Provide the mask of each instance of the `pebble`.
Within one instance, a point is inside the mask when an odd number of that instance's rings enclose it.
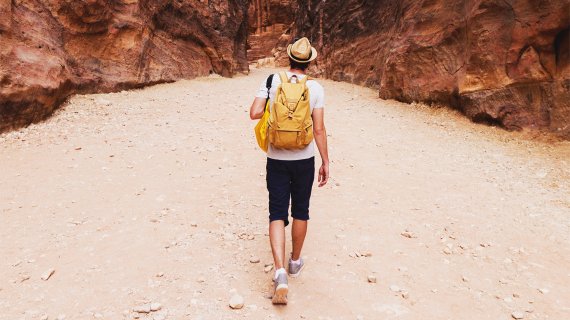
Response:
[[[524,319],[524,313],[520,311],[516,311],[511,314],[512,318],[517,319]]]
[[[273,264],[269,264],[271,265],[266,265],[264,269],[264,272],[267,273],[271,271],[272,269],[273,271]]]
[[[229,306],[233,309],[239,309],[243,308],[244,304],[244,300],[243,297],[237,294],[234,294],[231,298],[229,302]]]
[[[444,254],[449,255],[452,253],[451,249],[447,247],[445,247],[442,251]]]
[[[48,320],[49,319],[48,315],[44,315],[39,319],[42,320]]]
[[[377,279],[376,276],[372,275],[369,275],[368,278],[367,277],[369,283],[377,283]]]
[[[257,257],[251,257],[249,261],[251,262],[249,263],[255,263],[253,264],[258,263],[260,262],[260,259]]]
[[[406,231],[401,232],[401,234],[403,237],[410,238],[415,238],[415,235],[411,232],[406,230]]]
[[[50,268],[52,269],[47,270],[41,277],[42,280],[46,281],[55,273],[55,269],[54,268]]]
[[[151,311],[151,304],[145,304],[133,308],[133,311],[139,313],[150,313]]]
[[[407,291],[403,291],[401,294],[402,298],[407,299],[409,298],[409,293]]]
[[[546,294],[550,291],[548,289],[544,288],[539,288],[538,291],[542,294]]]
[[[150,311],[154,312],[162,309],[162,305],[159,303],[155,302],[150,304]]]
[[[192,227],[196,227],[199,225],[195,222],[191,222],[190,225]]]

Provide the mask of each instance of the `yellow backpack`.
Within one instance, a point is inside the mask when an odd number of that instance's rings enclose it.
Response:
[[[266,86],[268,94],[267,95],[264,114],[255,127],[254,130],[256,137],[257,142],[259,146],[263,151],[268,152],[268,141],[267,137],[268,137],[267,131],[269,115],[270,115],[269,105],[270,101],[269,97],[269,93],[274,75],[272,73],[266,81]]]
[[[309,91],[306,82],[310,77],[306,76],[301,80],[295,75],[291,76],[297,78],[297,82],[291,82],[285,72],[280,72],[281,85],[277,88],[277,92],[273,103],[271,107],[268,123],[268,133],[269,141],[275,149],[301,149],[306,147],[313,139],[313,124],[310,103]]]

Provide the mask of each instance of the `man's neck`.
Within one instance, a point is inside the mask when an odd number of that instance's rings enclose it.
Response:
[[[289,68],[289,72],[297,74],[301,74],[306,75],[306,70],[296,69],[291,68],[290,70]]]

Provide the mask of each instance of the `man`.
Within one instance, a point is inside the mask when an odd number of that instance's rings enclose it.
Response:
[[[322,161],[318,174],[319,187],[323,186],[328,182],[329,174],[329,160],[327,146],[327,137],[324,122],[324,89],[317,81],[310,79],[305,82],[309,91],[311,116],[313,123],[313,130],[314,140],[302,149],[279,149],[269,144],[267,155],[266,177],[269,194],[269,230],[270,242],[274,260],[275,272],[273,279],[274,283],[274,294],[272,300],[274,304],[287,304],[288,284],[287,273],[284,267],[285,259],[285,228],[289,223],[289,202],[291,198],[291,213],[293,220],[291,233],[292,239],[292,252],[288,262],[288,274],[292,277],[299,276],[304,264],[301,253],[307,230],[307,223],[309,219],[309,204],[315,172],[314,155],[314,144],[318,147]],[[307,38],[302,38],[289,45],[287,51],[290,61],[290,68],[286,75],[290,82],[302,80],[306,76],[306,71],[310,62],[317,58],[317,53]],[[261,118],[264,114],[267,97],[273,103],[278,88],[281,83],[280,76],[274,75],[272,81],[264,81],[250,109],[250,116],[252,120]],[[271,82],[269,93],[266,82]]]

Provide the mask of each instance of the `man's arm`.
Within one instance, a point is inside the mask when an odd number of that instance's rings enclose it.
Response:
[[[324,122],[324,108],[318,108],[313,110],[312,114],[314,138],[318,148],[322,160],[322,164],[319,170],[318,183],[319,181],[319,187],[325,186],[328,181],[329,177],[329,162],[327,140],[327,136],[325,127]]]
[[[267,99],[263,98],[256,97],[253,102],[250,108],[250,116],[251,120],[261,119],[265,111],[266,100]]]

